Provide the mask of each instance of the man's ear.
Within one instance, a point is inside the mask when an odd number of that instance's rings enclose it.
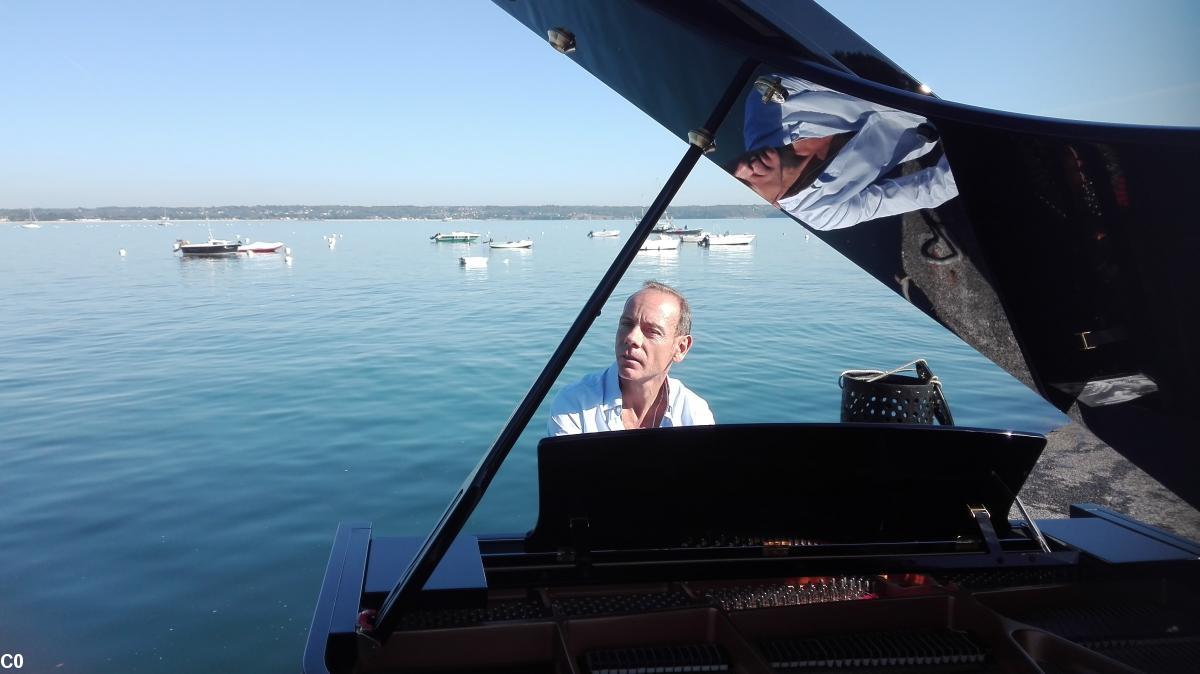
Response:
[[[673,362],[679,362],[683,361],[686,355],[690,350],[693,343],[693,339],[691,335],[687,335],[682,337],[673,356]]]

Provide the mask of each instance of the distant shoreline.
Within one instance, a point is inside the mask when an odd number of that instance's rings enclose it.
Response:
[[[218,217],[205,219],[191,218],[168,218],[167,223],[215,223],[271,221],[284,222],[399,222],[444,223],[448,225],[455,223],[490,222],[497,221],[574,221],[578,222],[601,221],[637,221],[637,218],[468,218],[448,220],[429,218],[279,218]],[[61,223],[80,224],[131,223],[157,224],[161,219],[131,218],[97,219],[93,218],[75,219],[43,219],[39,217],[36,221],[40,224]],[[713,217],[672,217],[673,220],[749,219],[741,216],[728,216],[723,218]],[[6,220],[0,217],[0,225],[18,225],[26,223],[25,219]],[[749,218],[774,217],[784,216],[756,216]]]
[[[259,205],[255,206],[218,206],[201,208],[125,207],[0,209],[0,223],[24,223],[33,218],[40,222],[97,222],[136,221],[157,222],[164,219],[172,222],[209,221],[325,221],[368,220],[434,222],[517,220],[639,220],[645,209],[639,206],[583,206],[561,205],[511,206],[342,206]],[[713,219],[785,217],[780,211],[766,204],[754,205],[675,206],[668,211],[673,219]]]

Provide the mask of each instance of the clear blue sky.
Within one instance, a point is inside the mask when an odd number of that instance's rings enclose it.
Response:
[[[0,92],[0,208],[124,205],[191,205],[292,203],[397,204],[647,204],[683,152],[683,144],[487,1],[262,1],[0,0]],[[1200,125],[1200,2],[1085,0],[990,3],[932,0],[917,3],[823,0],[826,8],[945,99],[1036,114],[1095,120]],[[758,197],[705,161],[676,200],[681,204],[758,203]],[[584,148],[588,161],[565,164],[555,157],[559,147]]]

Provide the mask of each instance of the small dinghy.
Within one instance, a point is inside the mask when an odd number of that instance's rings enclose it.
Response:
[[[266,242],[256,241],[256,242],[241,244],[238,249],[238,252],[247,253],[275,253],[285,245],[281,242]]]
[[[722,235],[705,235],[698,243],[702,246],[733,245],[749,245],[757,236],[753,234],[731,234],[727,233]]]

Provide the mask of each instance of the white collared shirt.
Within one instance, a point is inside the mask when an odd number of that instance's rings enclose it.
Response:
[[[590,374],[561,390],[552,403],[547,432],[549,436],[619,430],[625,429],[621,417],[623,403],[616,363],[604,370]],[[660,427],[671,427],[715,424],[714,418],[705,400],[688,389],[677,379],[668,377],[668,401]]]

